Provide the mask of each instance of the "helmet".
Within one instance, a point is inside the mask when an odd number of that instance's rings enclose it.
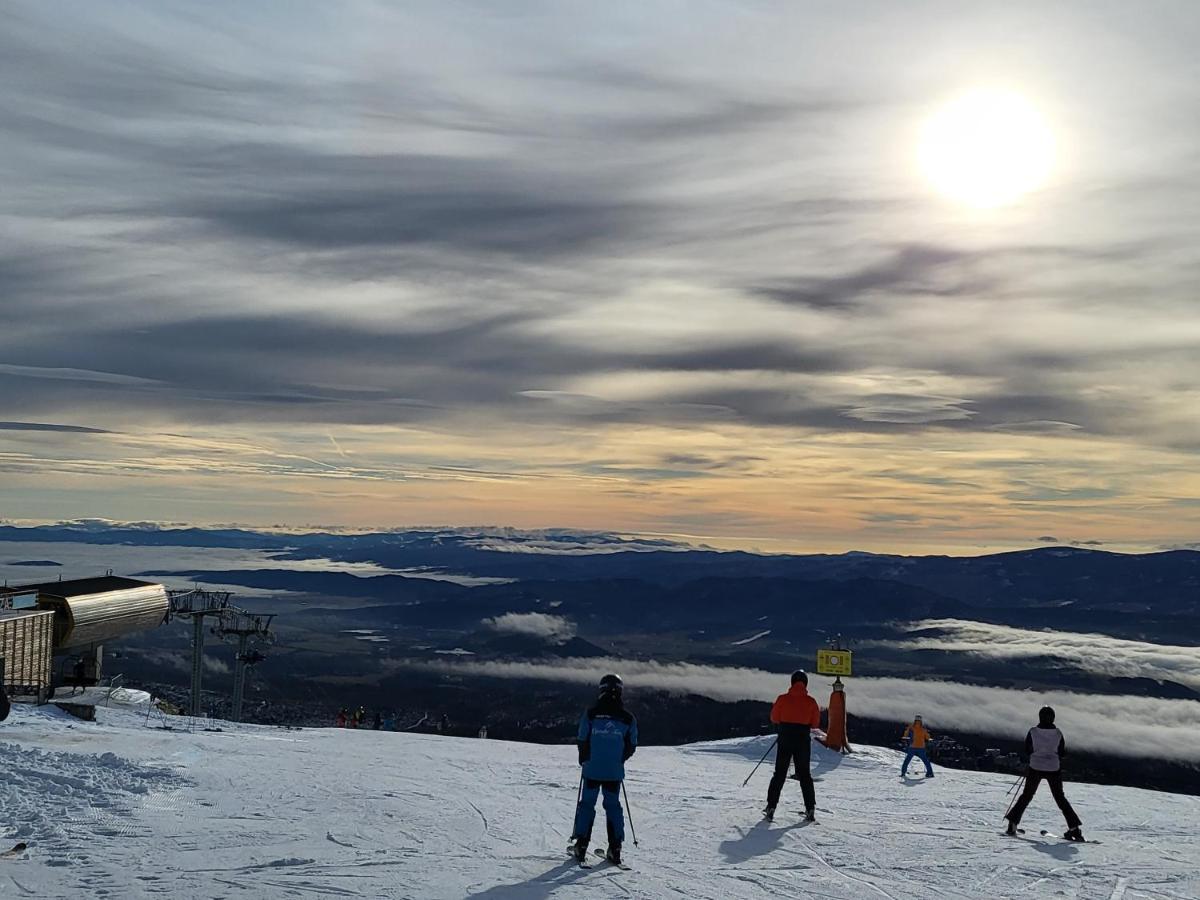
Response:
[[[611,696],[620,697],[623,691],[623,682],[619,675],[610,673],[602,677],[599,683],[599,692],[601,696]]]
[[[806,685],[808,684],[808,675],[804,670],[798,669],[791,674],[791,684],[802,683]]]
[[[921,715],[916,715],[914,719],[914,721],[920,722],[923,721]]]
[[[1039,723],[1048,726],[1053,726],[1055,719],[1055,712],[1053,708],[1049,706],[1044,706],[1039,711]]]

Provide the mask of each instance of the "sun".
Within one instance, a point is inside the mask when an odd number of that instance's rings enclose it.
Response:
[[[1055,152],[1054,137],[1045,119],[1026,98],[1015,92],[999,90],[975,90],[959,96],[938,109],[923,125],[918,146],[919,163],[925,175],[939,192],[952,199],[976,208],[987,209],[1013,204],[1045,183],[1053,167]]]

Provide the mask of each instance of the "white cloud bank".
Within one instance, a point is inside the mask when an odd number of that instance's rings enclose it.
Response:
[[[1168,645],[1121,639],[1099,634],[1028,630],[999,625],[954,619],[934,619],[913,623],[908,630],[913,633],[937,629],[937,635],[918,635],[902,641],[875,641],[871,645],[915,649],[927,649],[969,653],[995,659],[1019,659],[1052,656],[1067,660],[1079,668],[1094,673],[1112,676],[1139,677],[1173,681],[1200,690],[1200,648]]]
[[[1032,691],[891,678],[853,678],[847,682],[847,706],[851,714],[902,723],[921,713],[931,729],[967,731],[1020,739],[1036,721],[1038,708],[1046,703],[1055,707],[1070,748],[1126,756],[1200,762],[1200,702],[1121,695],[1096,695],[1057,691]],[[593,684],[608,671],[620,672],[630,692],[642,687],[699,695],[722,701],[754,700],[770,701],[788,686],[787,675],[751,669],[599,658],[562,660],[551,663],[482,661],[448,662],[414,662],[409,665],[431,671],[520,679],[538,679]],[[809,687],[824,705],[830,690],[831,680],[813,674]]]
[[[519,634],[540,637],[555,643],[563,643],[576,635],[575,625],[566,617],[539,613],[510,613],[483,619],[480,623],[485,627],[501,633]]]

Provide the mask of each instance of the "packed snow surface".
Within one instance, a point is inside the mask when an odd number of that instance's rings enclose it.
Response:
[[[746,789],[740,785],[768,744],[763,738],[678,747],[645,747],[630,761],[627,787],[640,846],[625,845],[632,872],[601,865],[582,871],[564,855],[579,780],[574,748],[355,730],[269,728],[218,723],[223,731],[185,730],[188,719],[165,720],[131,708],[99,709],[97,723],[81,723],[54,709],[19,707],[0,730],[0,851],[22,840],[29,849],[0,861],[0,898],[389,898],[711,898],[1087,898],[1135,900],[1200,897],[1200,801],[1196,797],[1069,783],[1067,790],[1095,844],[1076,845],[1037,836],[1038,828],[1063,829],[1047,790],[1036,798],[1025,819],[1033,837],[1013,839],[999,835],[1011,777],[939,769],[934,780],[898,778],[899,754],[865,746],[848,758],[814,747],[819,824],[800,825],[798,785],[789,781],[774,824],[759,819],[769,773],[765,764]],[[603,836],[601,810],[595,834]]]

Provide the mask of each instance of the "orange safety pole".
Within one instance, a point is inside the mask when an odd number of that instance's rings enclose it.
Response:
[[[851,749],[848,743],[846,706],[844,688],[842,681],[839,677],[834,683],[828,707],[828,714],[825,744],[829,749],[837,750],[843,753],[850,753]]]

